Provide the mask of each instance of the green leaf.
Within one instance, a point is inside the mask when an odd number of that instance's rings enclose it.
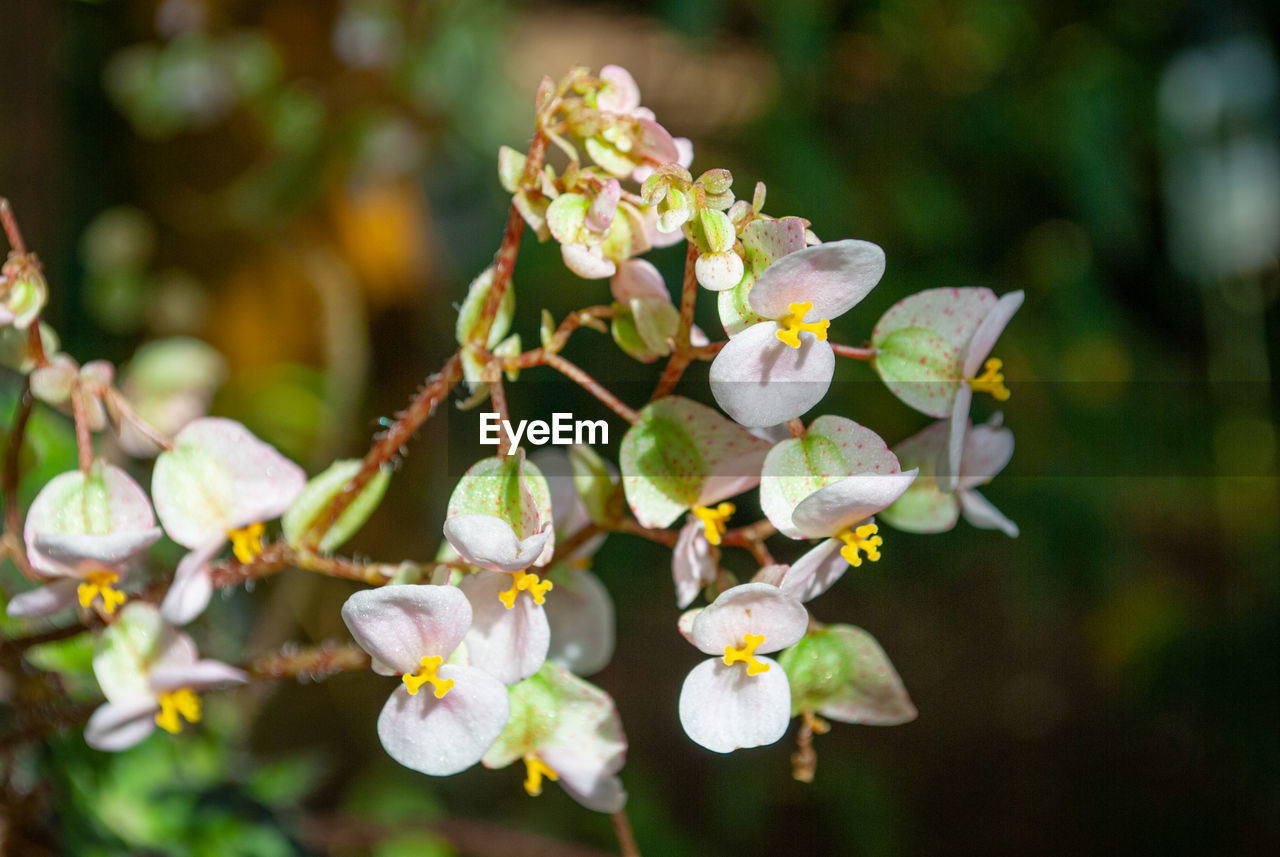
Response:
[[[959,349],[940,334],[928,328],[916,327],[905,327],[888,334],[877,346],[877,352],[872,364],[893,394],[910,407],[939,418],[949,417],[957,388],[962,376]]]
[[[850,625],[832,625],[819,630],[812,630],[798,643],[780,654],[778,658],[790,681],[793,717],[810,708],[825,717],[843,722],[876,725],[895,725],[913,720],[917,713],[897,673],[876,640],[864,630]]]
[[[631,310],[620,303],[614,303],[615,310],[611,320],[611,334],[616,344],[629,356],[641,362],[648,363],[656,361],[659,355],[650,349],[641,335],[637,326],[636,320]]]
[[[282,517],[282,528],[287,541],[294,549],[299,548],[302,534],[310,522],[338,495],[349,480],[360,470],[362,462],[357,458],[335,462],[323,472],[310,480]],[[364,524],[380,504],[390,480],[391,470],[384,465],[324,535],[319,544],[320,553],[330,553],[353,536]]]

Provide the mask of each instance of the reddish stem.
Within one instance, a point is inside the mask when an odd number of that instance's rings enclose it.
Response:
[[[9,555],[28,580],[36,580],[37,576],[30,566],[21,537],[22,525],[19,501],[21,454],[26,428],[32,411],[34,400],[31,394],[29,377],[25,377],[10,433],[3,474],[3,490],[5,498],[4,523],[4,545]]]
[[[830,343],[832,349],[836,355],[858,360],[869,361],[874,359],[876,355],[876,349],[869,347],[859,347],[843,345],[836,343]]]
[[[589,392],[630,424],[635,424],[638,420],[638,414],[618,399],[585,371],[556,353],[543,353],[543,362],[570,378]]]
[[[434,412],[439,403],[462,378],[460,353],[455,352],[444,365],[413,398],[397,419],[376,441],[364,458],[360,468],[333,499],[315,516],[301,535],[301,545],[314,550],[323,537],[385,464],[391,461],[408,442],[417,430]]]
[[[498,413],[501,423],[510,423],[510,416],[500,370],[498,371],[492,381],[488,382],[491,403],[494,409]],[[497,455],[503,457],[510,455],[510,437],[506,431],[500,431]]]
[[[692,359],[693,353],[690,343],[690,333],[692,328],[698,287],[695,267],[699,252],[694,242],[688,242],[681,298],[681,306],[679,327],[677,331],[675,348],[652,396],[651,401],[667,396],[674,390],[682,375]]]
[[[787,421],[788,428],[793,438],[799,438],[805,435],[806,429],[802,420],[798,418]]]
[[[0,221],[3,225],[4,232],[13,251],[23,256],[28,252],[12,208],[7,198],[0,197]]]
[[[92,467],[93,457],[92,437],[81,386],[78,381],[73,388],[71,398],[77,446],[79,467],[82,472],[88,475]]]
[[[639,849],[626,812],[625,808],[611,814],[611,819],[622,857],[641,857]]]

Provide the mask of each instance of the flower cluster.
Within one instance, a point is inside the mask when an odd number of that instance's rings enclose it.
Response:
[[[108,363],[79,363],[44,343],[38,319],[47,293],[35,258],[16,248],[0,279],[0,324],[33,333],[19,364],[41,402],[72,414],[80,466],[44,484],[26,514],[20,554],[34,587],[7,600],[10,617],[40,617],[73,611],[98,633],[93,669],[104,698],[84,732],[90,746],[113,751],[201,720],[201,693],[249,680],[251,672],[200,657],[184,627],[205,614],[215,590],[291,567],[361,582],[340,612],[357,648],[342,662],[396,678],[374,728],[388,755],[408,768],[436,777],[523,761],[528,795],[553,781],[590,810],[620,813],[627,797],[619,776],[628,747],[614,700],[586,679],[606,668],[617,645],[611,589],[629,582],[591,566],[606,537],[646,538],[672,549],[673,627],[708,659],[694,661],[670,710],[693,742],[719,754],[776,743],[797,716],[810,737],[827,720],[884,725],[906,722],[917,714],[896,671],[870,633],[850,625],[819,622],[806,606],[847,574],[894,555],[881,524],[912,533],[945,532],[960,519],[1016,537],[1018,527],[977,492],[1010,462],[1014,440],[998,414],[976,427],[969,418],[975,392],[1009,399],[1001,360],[989,356],[1024,296],[973,288],[934,289],[904,298],[882,316],[862,347],[839,344],[840,324],[886,276],[886,253],[869,240],[820,241],[804,218],[768,216],[764,185],[739,200],[727,169],[691,173],[692,147],[659,125],[627,71],[610,65],[594,75],[582,68],[537,90],[535,137],[526,155],[504,148],[498,156],[499,180],[512,196],[512,220],[493,266],[475,278],[457,314],[456,351],[361,460],[339,461],[313,477],[235,420],[203,415],[221,370],[211,358],[183,385],[156,385],[138,373],[132,403]],[[419,425],[462,384],[465,408],[485,402],[508,418],[504,385],[537,366],[558,371],[585,388],[628,424],[614,464],[589,445],[529,457],[506,437],[495,455],[476,462],[453,487],[433,561],[371,563],[331,555],[373,514],[391,477],[393,459]],[[514,324],[514,261],[523,229],[557,245],[564,264],[604,300],[556,324],[545,312],[537,348],[525,349]],[[843,414],[823,411],[840,356],[868,362],[901,402],[940,421],[891,448],[876,432]],[[643,364],[666,360],[655,394],[635,410],[560,352],[583,326],[611,335],[622,351]],[[644,252],[684,241],[686,272],[677,297]],[[709,394],[720,409],[675,392],[689,364],[709,360]],[[693,325],[697,301],[713,292],[725,338],[715,340]],[[164,537],[187,551],[170,570],[150,548]],[[549,146],[568,156],[560,171],[545,162]],[[121,445],[94,447],[94,435],[110,431]],[[764,517],[742,521],[757,504]]]

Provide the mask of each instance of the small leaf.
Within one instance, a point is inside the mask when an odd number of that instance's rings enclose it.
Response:
[[[575,443],[568,451],[575,487],[582,501],[589,518],[595,523],[610,524],[616,520],[621,510],[615,501],[620,487],[609,465],[589,446]]]
[[[310,480],[281,519],[282,529],[287,542],[296,549],[301,546],[301,536],[311,522],[342,490],[348,481],[360,470],[362,463],[359,459],[335,461],[330,467]],[[364,524],[379,505],[389,483],[391,474],[391,468],[384,466],[368,483],[323,536],[318,546],[321,553],[330,553],[351,538]]]
[[[514,194],[519,189],[527,159],[525,155],[505,145],[500,147],[498,159],[498,168],[499,178],[503,188],[509,193]]]
[[[493,282],[493,268],[491,265],[470,284],[467,295],[459,311],[455,333],[458,344],[462,346],[479,345],[478,332],[481,322],[481,315]],[[490,351],[505,337],[510,327],[515,308],[514,286],[509,282],[500,302],[486,341],[483,346]]]

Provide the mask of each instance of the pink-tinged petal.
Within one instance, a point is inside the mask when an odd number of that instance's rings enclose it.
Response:
[[[861,474],[847,477],[818,490],[800,502],[791,516],[797,528],[807,538],[823,538],[835,536],[843,530],[875,514],[892,504],[905,492],[917,475],[917,471],[913,470],[905,473],[885,474]]]
[[[885,270],[885,255],[880,246],[853,238],[819,245],[794,252],[777,259],[757,279],[747,298],[752,310],[767,318],[778,319],[788,315],[790,303],[813,302],[811,317],[832,319],[846,312],[864,298],[878,283]]]
[[[522,540],[517,538],[516,533],[508,523],[494,516],[482,514],[461,514],[448,519],[444,522],[444,534],[449,543],[467,563],[493,571],[516,572],[527,568],[537,561],[551,536],[550,521],[542,530]]]
[[[115,752],[127,749],[142,741],[152,733],[156,726],[154,717],[160,708],[154,699],[142,697],[116,703],[106,702],[94,711],[86,725],[84,736],[87,744],[97,750],[108,752]]]
[[[626,794],[619,779],[593,759],[585,758],[566,747],[548,747],[540,753],[541,759],[557,773],[559,785],[576,801],[584,807],[599,812],[610,813],[619,812],[626,803]]]
[[[733,288],[741,281],[745,268],[741,257],[731,249],[725,251],[700,255],[695,263],[695,275],[700,285],[712,291],[718,292]]]
[[[961,382],[954,398],[948,432],[947,445],[937,464],[937,479],[940,490],[946,493],[954,491],[958,483],[965,440],[966,430],[970,424],[969,414],[972,398],[972,390],[967,383]]]
[[[878,347],[883,340],[894,331],[907,328],[924,328],[935,332],[957,349],[965,348],[998,300],[993,291],[985,288],[938,288],[924,291],[904,298],[883,315],[872,332],[872,344]]]
[[[672,556],[672,573],[678,606],[683,609],[693,601],[704,586],[715,580],[716,570],[711,555],[710,545],[706,538],[704,525],[696,519],[692,519],[681,529]]]
[[[507,685],[512,685],[534,674],[546,660],[550,644],[550,627],[544,610],[525,592],[517,593],[513,608],[508,609],[498,596],[513,585],[513,578],[496,573],[478,573],[465,577],[459,587],[473,606],[473,622],[464,639],[471,664],[484,670]],[[550,599],[557,595],[553,590],[545,596]]]
[[[654,265],[646,260],[633,258],[623,262],[610,282],[611,294],[616,301],[628,305],[632,299],[658,299],[671,303],[671,296],[660,273]]]
[[[78,603],[78,594],[79,581],[75,579],[59,579],[26,592],[15,595],[8,601],[4,611],[11,617],[42,617],[51,615],[74,606]]]
[[[161,604],[160,610],[165,620],[176,626],[188,624],[201,614],[207,607],[212,595],[212,583],[209,573],[209,564],[222,547],[226,540],[219,539],[189,552],[179,563],[172,583]]]
[[[615,645],[615,620],[613,602],[600,579],[590,572],[578,569],[568,569],[564,579],[555,586],[554,593],[548,596],[543,607],[550,629],[550,642],[547,658],[580,675],[591,675],[603,669],[611,659]]]
[[[774,564],[760,568],[752,577],[750,582],[767,584],[776,587],[780,587],[788,574],[790,567],[784,564]]]
[[[185,667],[156,666],[149,672],[149,681],[154,691],[159,694],[183,688],[189,688],[197,692],[248,682],[249,675],[241,670],[216,660],[204,659]]]
[[[705,608],[700,607],[687,610],[681,614],[677,622],[677,630],[690,644],[694,644],[693,637],[693,626],[697,617]]]
[[[122,563],[148,547],[160,538],[162,531],[157,527],[99,535],[74,533],[56,534],[38,534],[35,539],[36,550],[45,557],[68,567],[74,567],[83,563],[91,563],[96,566],[107,565],[113,566]]]
[[[758,653],[774,652],[791,645],[803,637],[809,621],[808,612],[795,598],[770,585],[762,583],[749,583],[736,586],[720,594],[715,601],[698,615],[693,624],[692,641],[697,648],[707,654],[723,655],[726,646],[743,646],[745,634],[762,635],[766,638],[754,651]]]
[[[640,106],[640,91],[632,75],[625,69],[616,65],[606,65],[600,69],[599,79],[606,84],[597,91],[596,105],[599,110],[616,114],[629,115]]]
[[[433,776],[446,776],[461,772],[477,763],[501,733],[509,717],[509,701],[506,686],[486,673],[474,667],[446,664],[437,670],[439,678],[455,681],[453,686],[442,699],[429,692],[410,695],[403,684],[395,689],[379,716],[377,730],[382,746],[394,760],[411,769]]]
[[[599,247],[590,247],[586,244],[574,243],[561,244],[562,259],[567,268],[580,277],[587,279],[600,279],[613,276],[617,270],[615,262],[605,257]]]
[[[932,477],[936,474],[939,462],[948,441],[950,424],[948,420],[937,420],[915,435],[894,445],[893,451],[904,468],[915,467],[919,469],[921,478]]]
[[[1024,301],[1024,292],[1020,290],[1002,296],[983,320],[975,332],[966,349],[963,367],[964,377],[974,377],[978,370],[992,350],[998,338]]]
[[[420,668],[420,659],[426,656],[448,657],[460,643],[472,623],[472,607],[465,595],[455,587],[427,585],[389,585],[373,589],[362,590],[351,595],[342,607],[342,617],[356,642],[374,658],[398,673],[414,673]]]
[[[589,207],[585,220],[586,227],[591,231],[602,234],[608,231],[617,213],[618,205],[621,195],[621,187],[617,179],[611,179],[600,190]]]
[[[797,252],[805,248],[805,227],[802,219],[795,217],[790,217],[777,220],[754,220],[742,230],[741,237],[752,273],[759,277],[776,261],[784,256]]]
[[[958,491],[956,495],[959,499],[961,511],[967,522],[972,526],[983,529],[997,529],[1012,538],[1018,538],[1019,530],[1017,524],[1007,517],[985,498],[974,489]]]
[[[157,664],[193,663],[197,657],[194,646],[186,636],[179,633],[166,623],[154,605],[139,601],[130,601],[119,613],[114,622],[106,628],[96,641],[92,664],[95,677],[107,701],[124,702],[144,697],[154,697],[148,678],[149,670]]]
[[[187,424],[174,439],[174,449],[158,455],[153,475],[152,492],[160,522],[173,541],[192,549],[233,529],[280,516],[307,484],[304,471],[232,419],[202,418]]]
[[[1001,415],[997,414],[985,424],[969,428],[965,438],[957,488],[963,490],[986,483],[1003,470],[1010,460],[1014,450],[1014,439],[1011,431],[1000,426]]]
[[[772,322],[754,325],[731,339],[713,360],[709,378],[713,395],[720,407],[741,425],[748,427],[771,426],[801,416],[821,401],[829,389],[835,368],[834,352],[826,341],[818,341],[809,333],[801,333],[801,346],[794,349],[777,339],[778,326]]]
[[[825,539],[798,559],[791,567],[779,586],[782,591],[802,602],[808,602],[830,588],[851,567],[840,553],[844,543],[836,539]]]
[[[674,139],[664,127],[651,119],[643,118],[636,121],[637,138],[634,142],[634,153],[657,163],[670,163],[678,161],[680,154]]]
[[[69,572],[67,565],[44,555],[37,544],[38,538],[62,535],[90,535],[102,538],[117,537],[127,540],[132,534],[148,533],[155,527],[155,517],[145,491],[119,467],[96,465],[89,479],[79,470],[57,475],[39,493],[30,507],[24,526],[24,537],[30,561],[35,569],[47,575],[63,575]]]
[[[684,681],[679,701],[679,715],[683,728],[692,740],[713,752],[728,753],[737,749],[768,745],[782,739],[790,720],[790,688],[785,672],[774,660],[762,657],[757,659],[770,667],[767,671],[750,677],[740,665],[726,665],[718,658],[706,661],[693,669]]]

